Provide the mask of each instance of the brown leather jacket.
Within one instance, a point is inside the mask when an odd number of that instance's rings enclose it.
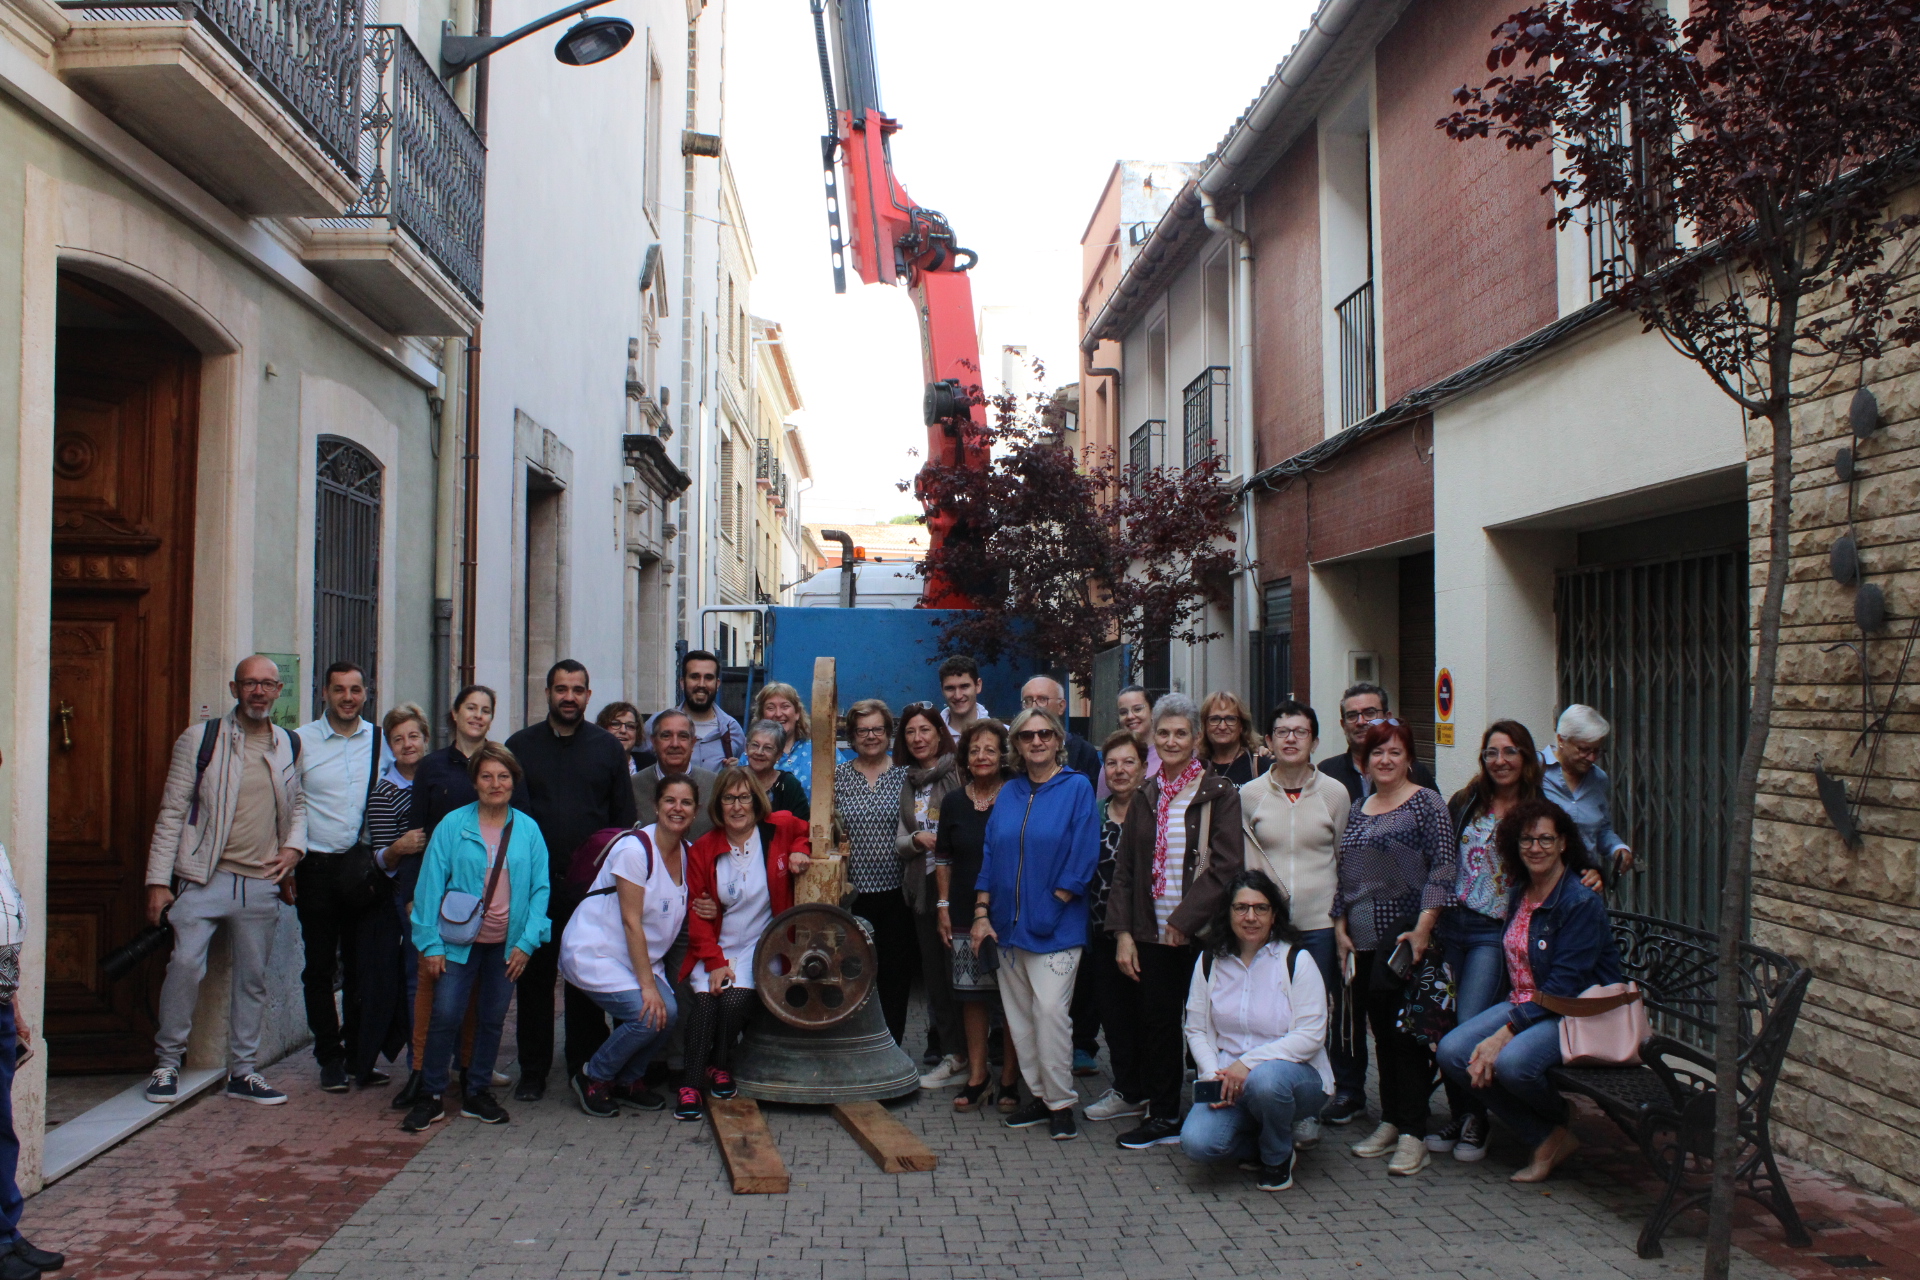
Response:
[[[1244,836],[1239,790],[1230,780],[1209,770],[1202,777],[1194,799],[1185,812],[1186,854],[1181,872],[1182,899],[1167,922],[1191,938],[1210,922],[1224,900],[1226,886],[1244,867]],[[1162,776],[1148,778],[1130,804],[1121,834],[1106,912],[1106,929],[1112,933],[1129,932],[1139,943],[1158,943],[1152,879],[1156,819]],[[1202,811],[1211,806],[1208,840],[1210,851],[1205,870],[1195,876]]]

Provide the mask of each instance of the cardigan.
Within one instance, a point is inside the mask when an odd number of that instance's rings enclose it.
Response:
[[[909,766],[901,792],[899,824],[897,831],[897,850],[901,863],[901,882],[903,894],[910,909],[919,914],[934,910],[934,900],[929,892],[927,866],[933,855],[914,844],[913,836],[924,829],[915,818],[915,795],[920,787],[932,787],[926,812],[937,822],[941,803],[947,794],[959,788],[964,781],[953,753],[946,753],[929,767]]]
[[[484,895],[488,873],[487,850],[479,829],[479,803],[450,812],[437,828],[424,854],[414,895],[411,919],[413,943],[421,956],[444,956],[452,963],[467,963],[470,947],[444,943],[437,928],[441,902],[448,890],[464,891],[478,897]],[[507,946],[529,956],[550,937],[549,900],[549,851],[538,825],[524,812],[510,808],[511,831],[505,853],[510,884]]]
[[[1242,814],[1246,832],[1245,866],[1267,873],[1287,896],[1292,926],[1304,932],[1332,928],[1330,910],[1338,882],[1339,845],[1349,819],[1351,803],[1343,785],[1316,770],[1311,770],[1297,800],[1290,800],[1270,770],[1240,787]]]
[[[1186,853],[1181,870],[1182,901],[1168,917],[1168,924],[1193,939],[1209,924],[1224,902],[1226,886],[1243,867],[1245,839],[1239,790],[1228,779],[1203,770],[1195,796],[1186,811]],[[1106,930],[1112,933],[1130,933],[1140,943],[1158,943],[1152,872],[1160,790],[1165,774],[1145,780],[1131,803],[1122,831],[1106,913]],[[1208,856],[1205,869],[1196,874],[1201,817],[1211,807]]]

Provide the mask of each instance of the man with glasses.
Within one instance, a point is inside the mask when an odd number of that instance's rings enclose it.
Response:
[[[695,816],[688,835],[689,841],[696,840],[711,830],[713,825],[707,810],[717,774],[693,763],[698,729],[689,714],[682,709],[674,708],[658,713],[651,722],[651,740],[656,762],[634,774],[632,784],[637,826],[647,826],[655,821],[655,788],[661,778],[682,772],[693,779],[697,794]]]
[[[1064,727],[1067,723],[1067,701],[1064,688],[1060,683],[1046,676],[1035,676],[1021,688],[1022,709],[1039,709],[1049,711]],[[1067,763],[1069,768],[1081,773],[1098,789],[1101,784],[1102,761],[1099,751],[1090,743],[1069,731],[1066,735]]]
[[[267,963],[283,891],[306,847],[306,810],[299,770],[300,747],[296,737],[270,722],[282,686],[276,664],[260,654],[239,663],[229,687],[236,705],[224,718],[190,726],[176,739],[146,869],[149,924],[170,923],[175,937],[159,1004],[157,1065],[144,1091],[147,1101],[164,1104],[178,1100],[178,1074],[186,1052],[209,947],[217,928],[226,927],[232,964],[227,1097],[264,1105],[284,1104],[287,1096],[268,1085],[255,1069],[267,995]]]
[[[1340,701],[1341,728],[1347,741],[1347,751],[1320,762],[1319,770],[1345,785],[1352,804],[1357,805],[1372,791],[1360,755],[1360,744],[1371,722],[1388,718],[1389,704],[1385,689],[1376,684],[1361,681],[1347,688]],[[1409,776],[1419,786],[1438,791],[1437,783],[1431,772],[1417,759],[1410,761]]]
[[[1573,703],[1563,710],[1556,725],[1556,746],[1540,752],[1544,767],[1542,789],[1544,796],[1560,806],[1573,820],[1600,874],[1609,885],[1634,866],[1634,852],[1611,828],[1609,775],[1598,764],[1612,727],[1593,707]]]

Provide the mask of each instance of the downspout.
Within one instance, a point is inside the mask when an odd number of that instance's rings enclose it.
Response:
[[[466,345],[465,426],[463,456],[464,485],[459,583],[461,622],[459,647],[458,684],[474,683],[476,666],[478,483],[479,478],[480,390],[482,324],[477,319]],[[484,60],[474,69],[472,120],[484,146],[486,137],[490,76],[490,64]],[[491,34],[492,0],[477,0],[475,35]]]
[[[1252,301],[1253,249],[1250,235],[1219,217],[1214,194],[1202,186],[1199,190],[1203,220],[1210,231],[1226,237],[1235,244],[1234,313],[1235,342],[1231,375],[1234,400],[1233,451],[1235,470],[1241,476],[1253,475],[1253,403],[1252,392],[1253,342]],[[1259,611],[1253,492],[1242,484],[1239,494],[1242,552],[1235,572],[1239,576],[1241,625],[1234,628],[1234,652],[1242,686],[1252,693],[1255,675],[1252,633],[1258,624]]]
[[[443,340],[441,358],[442,396],[439,415],[436,478],[434,588],[432,623],[430,737],[436,747],[444,745],[449,729],[446,713],[450,699],[453,657],[452,636],[456,573],[455,546],[461,451],[457,446],[461,424],[460,403],[456,390],[460,386],[462,343],[456,336]]]

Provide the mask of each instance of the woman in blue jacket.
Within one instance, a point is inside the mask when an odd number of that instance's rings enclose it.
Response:
[[[1499,823],[1494,839],[1510,888],[1503,941],[1510,995],[1457,1027],[1442,1040],[1437,1059],[1447,1080],[1471,1091],[1534,1151],[1531,1163],[1511,1178],[1524,1183],[1544,1181],[1579,1145],[1567,1126],[1568,1103],[1547,1081],[1547,1071],[1561,1062],[1559,1017],[1536,1000],[1537,994],[1576,998],[1593,985],[1622,982],[1622,968],[1603,899],[1579,881],[1585,857],[1578,828],[1568,813],[1549,800],[1536,798],[1517,803]]]
[[[437,980],[424,1060],[422,1089],[401,1127],[418,1133],[443,1116],[441,1097],[449,1081],[451,1060],[471,993],[478,986],[477,1028],[468,1067],[469,1090],[463,1092],[462,1115],[496,1125],[509,1119],[489,1089],[512,989],[532,953],[550,937],[548,849],[533,819],[509,805],[523,772],[511,750],[489,741],[477,749],[467,763],[478,801],[450,812],[437,827],[424,855],[414,895],[411,925],[423,977]],[[480,918],[477,935],[469,944],[449,944],[442,935],[442,900],[451,890],[473,895]]]
[[[1078,1099],[1072,1080],[1071,1000],[1090,915],[1087,891],[1098,865],[1100,832],[1093,788],[1084,775],[1067,767],[1066,735],[1059,721],[1045,709],[1029,708],[1014,718],[1010,730],[1020,771],[1004,784],[987,824],[973,912],[972,940],[977,954],[985,939],[994,939],[999,949],[999,985],[1004,1012],[1030,1100],[1005,1121],[1009,1128],[1048,1123],[1055,1141],[1079,1136],[1073,1108]]]

